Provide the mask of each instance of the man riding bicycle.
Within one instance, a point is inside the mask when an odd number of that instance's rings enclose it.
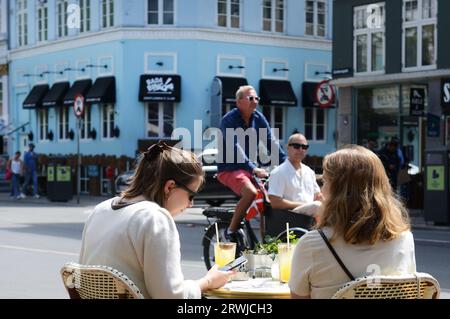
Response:
[[[252,181],[252,173],[260,178],[268,177],[268,173],[263,168],[258,168],[257,163],[261,164],[260,151],[260,143],[263,141],[270,157],[270,162],[264,164],[273,165],[278,165],[286,159],[286,155],[276,138],[272,134],[270,126],[263,114],[256,109],[260,99],[257,95],[256,90],[251,86],[241,86],[236,93],[236,105],[238,106],[223,116],[221,123],[221,130],[223,137],[223,146],[219,147],[218,180],[223,184],[228,187],[240,197],[235,209],[234,214],[229,227],[225,234],[226,239],[235,242],[239,242],[236,233],[242,220],[245,216],[248,209],[256,198],[258,191]]]

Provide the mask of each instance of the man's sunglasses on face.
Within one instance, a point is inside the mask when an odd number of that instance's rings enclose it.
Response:
[[[260,101],[260,97],[256,96],[254,96],[250,95],[250,96],[245,97],[251,102],[255,101],[258,102]]]
[[[290,146],[298,150],[298,149],[302,148],[303,150],[307,150],[309,147],[310,146],[306,144],[294,143],[290,143],[289,146]]]

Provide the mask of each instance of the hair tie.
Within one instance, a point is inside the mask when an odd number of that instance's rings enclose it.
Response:
[[[167,145],[165,142],[161,141],[159,141],[159,142],[152,145],[148,148],[146,152],[144,152],[144,155],[147,160],[152,161],[158,157],[160,153],[163,153],[164,149],[168,148],[167,147]]]

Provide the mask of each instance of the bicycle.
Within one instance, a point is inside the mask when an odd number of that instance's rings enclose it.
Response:
[[[271,206],[268,197],[266,189],[267,185],[267,180],[263,181],[254,175],[253,178],[258,189],[263,195],[264,214],[259,217],[263,220],[261,224],[262,230],[262,241],[264,242],[265,235],[269,235],[285,241],[287,237],[286,222],[291,226],[289,230],[299,237],[303,236],[312,226],[314,222],[314,218],[304,215],[296,214],[285,210],[281,210],[274,211]],[[208,270],[214,265],[214,245],[217,241],[216,228],[217,223],[219,233],[219,237],[220,242],[227,242],[225,233],[229,226],[234,212],[233,208],[219,207],[208,207],[203,211],[203,215],[207,217],[208,223],[202,240],[203,254],[205,265]],[[259,241],[250,223],[251,218],[246,217],[242,220],[237,232],[238,242],[236,246],[236,256],[240,256],[244,250],[253,250]]]

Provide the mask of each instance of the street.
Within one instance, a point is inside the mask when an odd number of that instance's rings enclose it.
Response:
[[[83,227],[84,222],[96,203],[95,199],[99,202],[105,198],[82,198],[80,205],[74,200],[68,203],[53,203],[44,198],[38,200],[32,199],[27,199],[20,201],[12,201],[2,196],[0,210],[0,288],[0,298],[19,299],[35,298],[40,299],[64,299],[68,297],[60,278],[59,271],[62,265],[68,261],[77,261]],[[439,281],[442,291],[441,298],[450,299],[450,229],[414,229],[413,233],[415,238],[417,267],[418,271],[430,273]],[[176,219],[181,239],[182,265],[184,274],[187,279],[199,279],[206,271],[202,259],[201,240],[206,219],[201,215],[199,208],[191,208]]]

